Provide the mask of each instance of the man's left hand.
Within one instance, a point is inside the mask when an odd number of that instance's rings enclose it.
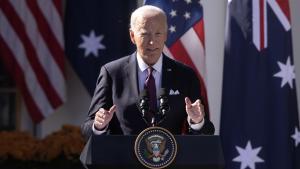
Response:
[[[185,99],[186,109],[186,111],[189,117],[191,118],[192,122],[197,123],[201,123],[204,118],[205,113],[204,110],[204,106],[202,105],[200,100],[198,98],[193,104],[191,101],[187,96]]]

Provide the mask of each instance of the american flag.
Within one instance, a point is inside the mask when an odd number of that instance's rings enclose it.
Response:
[[[200,81],[201,87],[201,98],[205,105],[206,111],[208,113],[208,105],[206,87],[206,75],[205,52],[205,41],[204,30],[203,9],[200,0],[166,0],[162,1],[158,0],[146,0],[145,4],[149,5],[153,5],[158,7],[164,10],[167,16],[168,22],[168,37],[164,51],[168,56],[174,59],[184,63],[188,65],[193,68],[196,72]]]
[[[230,0],[228,6],[228,12],[225,49],[223,86],[220,135],[221,135],[225,159],[226,168],[231,169],[300,169],[300,138],[298,110],[296,90],[295,67],[293,63],[293,55],[291,34],[291,25],[289,5],[289,0]]]
[[[33,121],[37,123],[54,112],[56,108],[63,104],[65,100],[64,52],[64,47],[62,23],[62,0],[0,0],[0,21],[1,25],[0,32],[0,57],[8,71],[14,78],[17,85],[21,92],[28,111]]]

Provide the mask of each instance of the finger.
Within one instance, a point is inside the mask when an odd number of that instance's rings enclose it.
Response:
[[[96,118],[104,118],[105,117],[105,113],[103,112],[97,112],[96,114]]]
[[[114,113],[116,110],[116,105],[113,105],[109,110],[109,114]]]
[[[202,102],[198,99],[191,105],[195,105],[200,107],[201,103]]]
[[[200,107],[202,109],[200,109],[203,116],[205,115],[205,112],[204,105],[201,104]]]
[[[101,118],[102,116],[102,114],[101,113],[97,112],[95,116],[95,119]]]
[[[98,112],[103,113],[107,112],[106,111],[104,108],[100,108]]]
[[[197,102],[199,105],[202,104],[200,99],[197,99]]]
[[[191,100],[187,97],[185,97],[185,102],[186,106],[190,107],[192,103],[191,104]]]
[[[101,108],[97,111],[96,116],[102,117],[106,112],[106,110],[102,108]]]
[[[106,120],[102,118],[98,118],[96,121],[100,123],[104,123],[105,121]]]
[[[99,121],[104,121],[104,118],[102,117],[97,116],[95,117],[95,121],[101,122]]]

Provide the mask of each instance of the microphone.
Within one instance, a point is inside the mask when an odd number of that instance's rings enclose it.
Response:
[[[168,103],[168,99],[167,95],[168,93],[165,88],[161,88],[159,91],[159,98],[158,96],[159,104],[159,110],[157,113],[153,112],[150,111],[149,100],[149,98],[147,90],[142,90],[140,93],[139,99],[137,104],[138,108],[139,111],[141,112],[143,120],[150,126],[150,125],[153,126],[160,124],[165,118],[166,113],[170,111],[170,107]]]
[[[146,90],[142,90],[144,91],[141,91],[138,104],[138,108],[141,113],[142,113],[142,117],[145,118],[147,112],[148,113],[150,111],[149,102],[149,98],[148,94]]]
[[[170,111],[170,107],[168,103],[168,99],[167,95],[168,93],[165,88],[161,88],[159,91],[159,113],[158,111],[159,115],[161,115],[163,120],[164,116],[165,118],[166,113]]]

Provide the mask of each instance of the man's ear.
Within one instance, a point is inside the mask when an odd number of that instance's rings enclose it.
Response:
[[[133,31],[131,29],[129,30],[130,38],[132,43],[135,44],[135,41],[134,36],[135,36]]]

